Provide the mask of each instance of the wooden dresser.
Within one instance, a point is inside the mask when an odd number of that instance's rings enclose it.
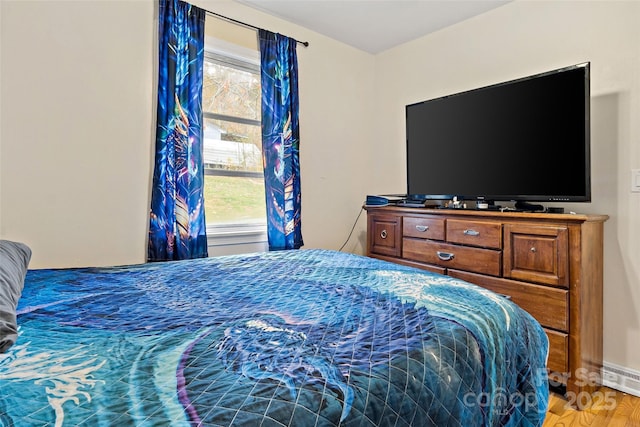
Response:
[[[550,349],[548,364],[551,379],[566,384],[567,393],[591,392],[600,382],[602,363],[602,341],[603,223],[609,218],[605,215],[552,214],[443,209],[386,207],[367,207],[367,255],[373,257],[456,277],[508,296],[540,322],[549,337]]]

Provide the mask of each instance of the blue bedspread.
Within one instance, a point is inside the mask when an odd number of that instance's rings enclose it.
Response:
[[[547,405],[548,393],[545,365],[548,345],[545,333],[533,318],[503,297],[456,279],[360,256],[324,250],[297,250],[120,267],[29,271],[18,309],[19,341],[5,354],[0,354],[0,426],[195,426],[497,426],[542,425]]]

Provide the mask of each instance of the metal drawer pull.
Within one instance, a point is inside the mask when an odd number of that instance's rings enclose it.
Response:
[[[453,259],[454,258],[454,254],[445,252],[437,251],[437,254],[438,258],[444,261],[448,261]]]
[[[478,231],[471,229],[467,229],[463,231],[463,234],[471,236],[478,236],[480,233]]]
[[[428,226],[422,225],[416,225],[415,227],[418,231],[423,232],[427,231],[429,228]]]
[[[387,237],[387,230],[385,229],[383,229],[380,234],[380,236],[382,239],[386,239]]]
[[[536,252],[536,248],[535,247],[531,247],[530,251],[534,253]]]

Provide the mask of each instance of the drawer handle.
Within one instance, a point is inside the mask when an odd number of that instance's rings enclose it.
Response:
[[[447,261],[451,260],[454,258],[454,254],[445,252],[437,251],[437,255],[440,260]]]
[[[480,233],[478,231],[471,229],[467,229],[463,231],[463,234],[471,236],[478,236]]]
[[[429,226],[421,225],[416,225],[415,227],[418,231],[423,232],[427,231],[429,228]]]
[[[530,250],[531,252],[535,253],[536,252],[536,248],[535,247],[531,247]]]
[[[382,239],[386,239],[387,237],[387,230],[385,229],[383,229],[380,234],[380,236]]]

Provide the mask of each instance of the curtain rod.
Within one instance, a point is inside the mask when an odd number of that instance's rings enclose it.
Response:
[[[243,22],[223,15],[204,9],[206,13],[225,20],[253,29],[257,30],[261,30],[262,28]],[[304,42],[291,38],[293,40],[297,43],[301,44],[307,47],[309,46],[309,42],[305,41]]]

